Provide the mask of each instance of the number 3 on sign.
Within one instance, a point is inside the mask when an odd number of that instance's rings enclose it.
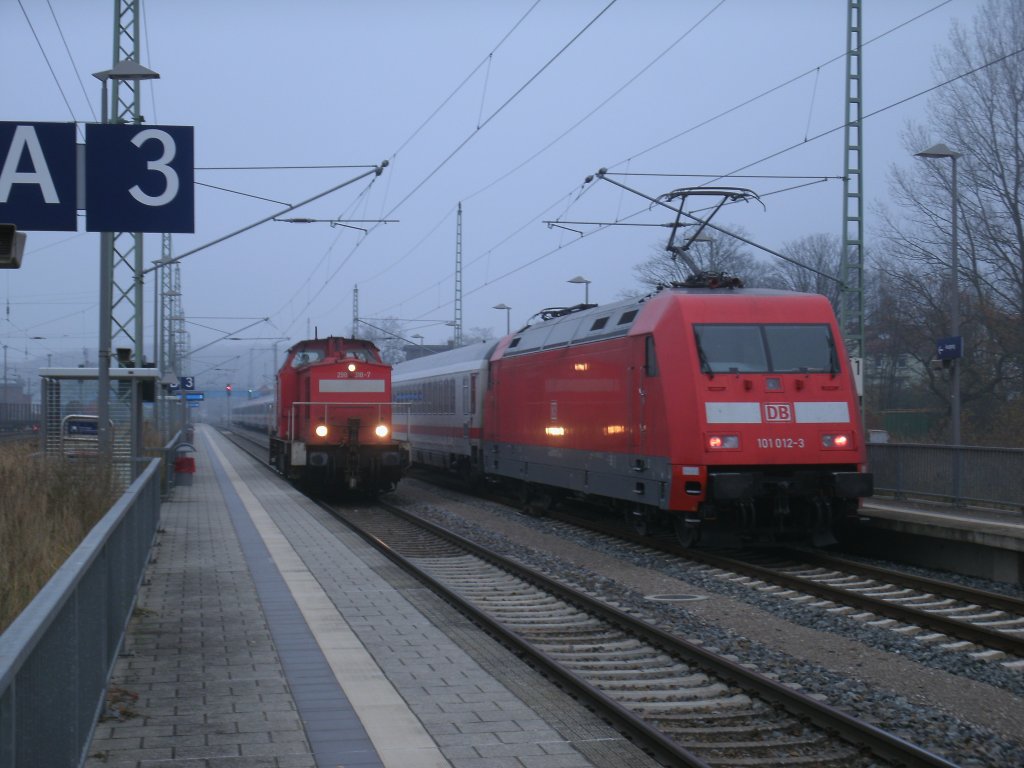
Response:
[[[150,206],[160,206],[165,205],[174,200],[179,190],[179,176],[169,164],[175,159],[176,147],[173,137],[165,131],[153,128],[141,131],[131,139],[131,143],[140,148],[146,142],[151,140],[160,142],[163,152],[159,159],[147,161],[147,170],[162,174],[166,182],[164,192],[157,196],[147,195],[137,184],[128,189],[131,196],[140,203]]]

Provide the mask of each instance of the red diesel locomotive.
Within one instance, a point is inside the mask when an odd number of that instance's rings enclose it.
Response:
[[[772,538],[793,534],[823,543],[872,491],[854,383],[832,308],[823,296],[784,291],[744,289],[736,281],[717,275],[663,288],[651,295],[602,306],[586,305],[540,313],[540,320],[504,338],[402,363],[394,367],[395,399],[410,409],[396,424],[396,436],[410,442],[413,461],[494,480],[515,481],[533,506],[570,495],[620,509],[639,531],[661,522],[672,524],[680,541],[689,546],[714,532],[743,537]]]
[[[286,477],[319,491],[356,490],[374,494],[395,489],[408,463],[408,448],[392,436],[391,366],[382,362],[379,351],[371,341],[336,337],[302,341],[291,347],[277,377],[277,397],[270,437],[269,463]]]

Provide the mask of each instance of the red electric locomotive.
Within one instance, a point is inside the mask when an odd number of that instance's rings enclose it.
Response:
[[[408,448],[392,436],[391,366],[382,362],[378,348],[370,341],[337,337],[302,341],[291,347],[277,377],[277,405],[270,441],[269,463],[288,478],[320,491],[349,490],[378,493],[395,489],[408,463]]]
[[[396,399],[412,406],[408,424],[395,425],[411,445],[413,460],[520,484],[526,495],[545,500],[569,494],[618,508],[641,530],[666,521],[687,546],[711,530],[746,537],[810,536],[820,543],[830,539],[833,528],[857,510],[859,498],[872,493],[854,383],[831,306],[823,296],[784,291],[743,289],[734,281],[718,275],[670,286],[642,299],[545,311],[539,321],[494,343],[459,349],[395,366]]]

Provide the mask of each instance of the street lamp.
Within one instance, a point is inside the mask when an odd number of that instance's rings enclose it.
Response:
[[[951,192],[952,207],[951,218],[951,264],[950,287],[951,335],[956,350],[951,361],[951,428],[954,453],[953,492],[955,500],[960,498],[960,477],[958,452],[961,442],[961,423],[960,362],[964,345],[960,336],[960,307],[958,278],[959,272],[958,247],[958,215],[957,160],[962,154],[952,150],[942,142],[918,153],[915,156],[932,159],[939,158],[949,158],[952,163]]]
[[[109,371],[111,355],[113,311],[114,245],[113,232],[102,232],[100,240],[100,292],[97,394],[97,436],[99,455],[110,463],[113,455],[109,427],[109,396],[110,380]],[[108,106],[108,80],[131,80],[136,81],[158,79],[160,75],[132,60],[122,60],[111,69],[92,74],[101,81],[101,124],[107,124],[111,121]],[[141,452],[141,423],[132,425],[132,459],[137,458]],[[137,365],[142,366],[140,323],[136,329]],[[142,421],[134,408],[137,390],[133,383],[133,420]],[[137,317],[141,319],[141,291],[135,309]],[[137,279],[141,279],[141,265],[137,265]]]
[[[960,308],[958,282],[959,265],[958,260],[958,217],[957,160],[962,154],[952,150],[942,142],[915,155],[919,157],[930,158],[949,158],[952,162],[951,196],[952,200],[951,233],[951,268],[950,291],[951,335],[955,342],[960,337]],[[952,441],[954,446],[959,446],[961,441],[960,430],[960,361],[963,347],[960,342],[956,355],[952,360],[951,371],[951,401]]]
[[[566,281],[569,283],[580,284],[584,284],[585,288],[585,304],[589,304],[589,285],[591,281],[579,275],[578,275]]]
[[[499,303],[498,305],[494,305],[494,309],[506,311],[506,334],[510,334],[510,315],[511,307],[503,303]]]

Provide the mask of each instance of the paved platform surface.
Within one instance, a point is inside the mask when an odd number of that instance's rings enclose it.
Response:
[[[579,706],[286,483],[254,463],[211,428],[199,425],[196,432],[196,472],[192,485],[179,485],[161,510],[161,531],[109,693],[110,715],[97,725],[86,766],[249,768],[400,767],[559,768],[657,765],[612,729]]]
[[[912,562],[922,565],[1010,583],[1024,584],[1024,514],[1017,511],[920,503],[879,497],[866,500],[862,508],[862,527],[866,530],[859,535],[858,548],[866,553]]]

